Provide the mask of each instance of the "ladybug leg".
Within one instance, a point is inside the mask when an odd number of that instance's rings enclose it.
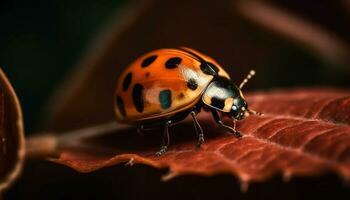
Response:
[[[198,137],[198,141],[196,146],[199,148],[204,142],[204,136],[203,131],[196,117],[196,116],[198,113],[194,111],[191,111],[191,116],[192,116],[195,129],[197,137]]]
[[[160,151],[159,151],[155,154],[158,156],[160,156],[166,152],[170,143],[169,130],[168,130],[171,123],[171,120],[170,120],[165,123],[164,132],[162,145]]]
[[[234,127],[231,127],[227,125],[223,124],[223,123],[217,111],[213,109],[211,111],[213,117],[218,124],[226,129],[232,133],[237,137],[242,137],[241,133],[240,132],[236,130],[236,126],[235,123],[236,123],[234,120]]]

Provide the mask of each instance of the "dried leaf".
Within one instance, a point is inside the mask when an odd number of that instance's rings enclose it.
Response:
[[[162,129],[147,132],[143,137],[137,135],[133,129],[123,129],[118,132],[112,131],[105,131],[105,135],[94,135],[92,129],[86,131],[85,137],[73,137],[67,136],[59,146],[58,158],[50,158],[54,161],[71,167],[80,172],[91,172],[98,169],[124,162],[129,165],[140,163],[159,168],[169,167],[170,172],[163,178],[166,180],[182,174],[215,175],[214,174],[226,173],[236,175],[244,184],[253,181],[263,181],[277,174],[282,174],[286,181],[295,176],[315,176],[327,172],[334,172],[348,182],[350,177],[350,91],[331,89],[310,89],[277,90],[266,93],[260,92],[248,95],[248,101],[253,109],[263,112],[263,117],[250,117],[238,123],[238,128],[244,136],[240,139],[235,138],[217,125],[207,113],[202,112],[199,118],[205,132],[206,142],[199,150],[195,148],[195,138],[191,120],[187,120],[171,129],[172,143],[168,152],[160,157],[154,156],[160,145]],[[112,130],[110,125],[106,130]],[[227,118],[226,123],[231,123]]]
[[[15,93],[10,83],[1,69],[0,70],[0,191],[6,189],[15,179],[19,174],[21,170],[23,164],[24,156],[24,134],[22,116],[20,105]]]

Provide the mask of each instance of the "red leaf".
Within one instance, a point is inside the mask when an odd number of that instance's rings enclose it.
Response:
[[[222,173],[227,173],[235,175],[243,182],[262,181],[276,174],[282,174],[286,180],[294,176],[313,176],[332,171],[349,182],[350,171],[350,92],[333,89],[297,89],[290,90],[272,91],[268,93],[260,92],[248,95],[248,100],[250,107],[263,113],[262,117],[250,117],[238,123],[238,128],[244,136],[240,139],[235,138],[216,125],[209,114],[202,112],[199,118],[205,132],[206,140],[204,145],[199,149],[195,149],[195,139],[192,123],[189,119],[171,129],[171,136],[172,142],[169,150],[164,156],[156,157],[155,153],[159,147],[161,139],[161,130],[147,132],[143,137],[137,136],[134,130],[126,129],[116,133],[94,136],[88,136],[78,143],[74,137],[68,136],[61,143],[58,158],[52,159],[56,162],[69,166],[81,172],[89,172],[123,162],[140,163],[160,168],[169,167],[170,172],[163,178],[167,179],[184,174],[212,175]],[[231,123],[227,118],[226,123]]]

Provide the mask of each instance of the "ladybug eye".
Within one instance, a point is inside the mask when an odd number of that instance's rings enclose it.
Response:
[[[232,108],[232,110],[236,111],[237,110],[238,110],[237,106],[233,105]]]

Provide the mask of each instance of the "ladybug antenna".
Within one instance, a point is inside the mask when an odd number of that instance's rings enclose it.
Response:
[[[264,115],[262,113],[252,110],[248,109],[247,111],[249,114],[250,115],[255,115],[259,116]]]
[[[244,85],[248,82],[248,80],[252,78],[252,76],[256,75],[255,74],[255,71],[253,70],[251,70],[247,76],[242,82],[239,87],[241,89],[242,89]]]

